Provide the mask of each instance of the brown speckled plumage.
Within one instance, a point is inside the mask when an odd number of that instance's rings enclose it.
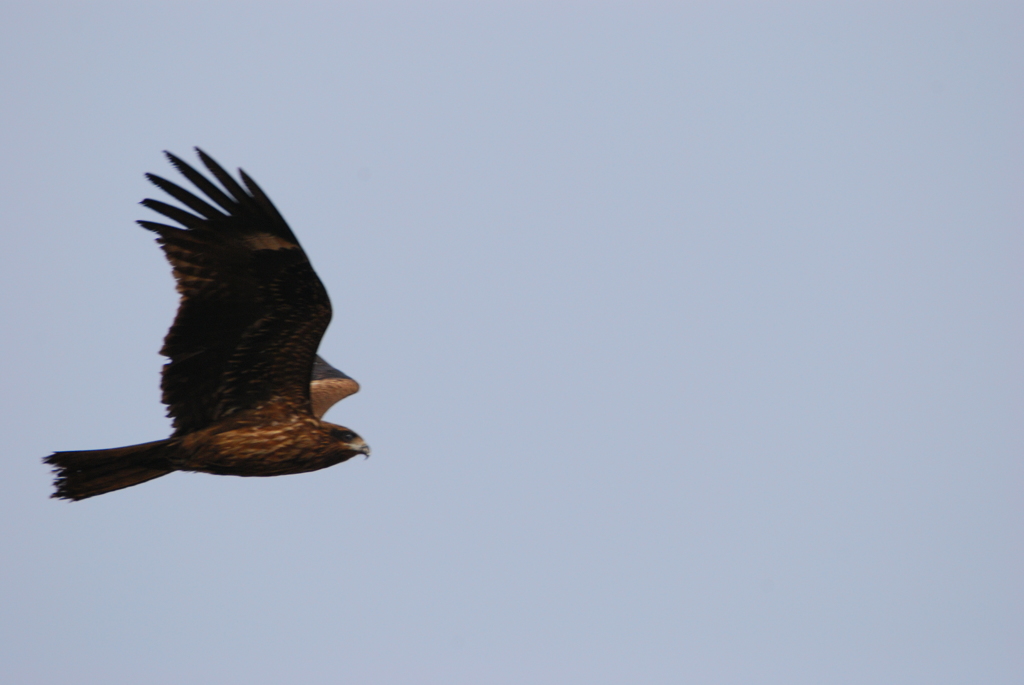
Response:
[[[182,228],[143,220],[138,223],[155,233],[172,267],[182,301],[161,352],[170,359],[163,369],[162,390],[175,429],[170,439],[104,451],[56,452],[45,460],[56,468],[56,497],[77,500],[140,483],[176,470],[247,476],[269,476],[306,472],[328,467],[369,450],[364,441],[349,429],[319,420],[332,404],[360,389],[357,383],[319,358],[315,352],[331,317],[330,299],[291,230],[262,190],[240,169],[241,185],[197,147],[201,161],[225,189],[221,189],[182,160],[168,153],[169,161],[214,204],[161,177],[147,174],[148,179],[195,213],[149,198],[142,204],[182,225]]]

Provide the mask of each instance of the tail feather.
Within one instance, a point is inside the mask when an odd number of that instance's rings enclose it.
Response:
[[[84,451],[56,452],[43,461],[54,466],[56,491],[50,497],[74,500],[79,500],[139,484],[167,474],[175,470],[170,464],[175,448],[169,439],[142,444],[111,449]]]

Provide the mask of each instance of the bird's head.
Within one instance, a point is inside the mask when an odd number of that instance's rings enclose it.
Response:
[[[348,459],[358,454],[362,454],[368,458],[371,453],[371,449],[367,443],[358,435],[353,431],[345,427],[325,422],[323,424],[328,430],[331,436],[335,441],[337,448],[349,454],[344,455],[344,459]]]

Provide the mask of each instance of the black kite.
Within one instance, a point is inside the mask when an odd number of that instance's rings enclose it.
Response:
[[[315,354],[332,315],[329,297],[292,231],[263,191],[240,169],[239,174],[244,188],[209,156],[197,148],[201,161],[223,186],[223,190],[178,157],[166,152],[171,163],[214,204],[161,177],[147,173],[147,178],[193,212],[147,198],[142,204],[180,224],[182,228],[143,220],[137,223],[154,232],[172,267],[181,299],[179,309],[160,352],[171,360],[164,366],[161,388],[175,430],[169,439],[114,449],[55,453],[44,460],[55,467],[55,498],[79,500],[145,482],[177,470],[241,476],[273,476],[318,470],[371,451],[363,439],[349,429],[320,420],[331,404],[359,390],[358,384]]]

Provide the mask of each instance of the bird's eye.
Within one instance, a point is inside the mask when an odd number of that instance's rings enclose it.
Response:
[[[357,437],[353,432],[346,430],[338,430],[336,429],[331,432],[337,439],[342,440],[347,442],[352,440]]]

